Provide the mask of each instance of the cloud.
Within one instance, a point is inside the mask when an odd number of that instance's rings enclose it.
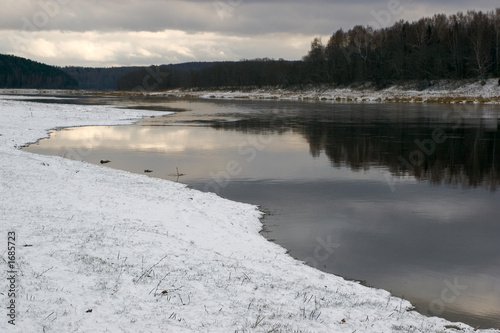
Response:
[[[209,32],[192,33],[176,30],[167,30],[159,32],[78,32],[45,31],[33,32],[27,36],[15,31],[6,31],[12,44],[7,47],[0,45],[0,53],[9,53],[9,47],[17,55],[54,65],[65,66],[75,65],[97,67],[106,66],[164,64],[194,61],[211,61],[238,60],[244,58],[272,57],[276,58],[299,59],[307,50],[314,35],[276,34],[271,34],[255,36],[227,36]]]
[[[268,57],[291,59],[299,59],[308,52],[310,42],[315,35],[324,36],[324,42],[338,28],[348,29],[357,24],[381,26],[390,25],[401,19],[413,20],[441,12],[449,14],[471,8],[470,2],[464,0],[452,1],[378,0],[374,1],[362,0],[355,2],[344,0],[285,1],[281,0],[185,0],[181,1],[145,0],[19,0],[4,3],[0,16],[0,52],[32,57],[37,60],[61,65],[72,64],[108,66],[118,64],[143,64],[177,62],[199,60],[237,60],[241,58]],[[479,0],[474,3],[474,9],[486,10],[495,8],[497,0]],[[389,8],[395,2],[399,5],[397,13],[390,13]],[[24,42],[12,40],[21,36]]]
[[[366,24],[374,19],[372,13],[386,10],[395,2],[401,9],[401,15],[395,15],[394,20],[405,18],[415,19],[424,13],[433,14],[439,11],[450,12],[471,9],[470,4],[464,1],[417,1],[412,0],[362,1],[328,1],[324,0],[306,1],[267,1],[233,0],[194,1],[126,0],[121,1],[113,0],[102,1],[94,0],[26,0],[10,2],[0,12],[0,28],[16,30],[22,29],[26,21],[45,23],[38,26],[39,30],[90,31],[146,31],[155,32],[167,30],[180,30],[193,33],[207,31],[224,34],[245,34],[284,33],[325,34],[340,27],[349,28],[356,24]],[[489,0],[483,0],[474,2],[474,9],[493,9],[497,2]]]

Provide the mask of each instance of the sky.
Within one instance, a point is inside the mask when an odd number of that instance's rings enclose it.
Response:
[[[402,19],[411,21],[439,13],[453,14],[459,11],[476,10],[491,10],[500,6],[499,0],[436,0],[432,1],[424,0],[289,0],[189,0],[183,1],[147,0],[0,0],[0,54],[11,54],[58,66],[78,66],[101,67],[181,63],[193,61],[219,61],[264,58],[295,60],[300,59],[308,52],[312,40],[319,36],[325,44],[333,32],[341,28],[347,30],[356,25],[369,25],[376,28],[389,26]]]

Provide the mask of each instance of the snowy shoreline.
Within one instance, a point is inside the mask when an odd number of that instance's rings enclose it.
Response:
[[[162,115],[167,113],[118,109],[106,106],[74,106],[13,101],[13,97],[0,95],[0,190],[3,234],[1,244],[3,262],[8,263],[7,232],[16,232],[16,327],[9,324],[5,305],[0,327],[1,332],[296,332],[455,332],[454,326],[462,328],[462,332],[474,332],[472,327],[435,317],[429,318],[410,310],[411,303],[392,296],[386,291],[371,288],[319,271],[291,258],[282,247],[268,241],[259,234],[261,214],[255,206],[229,201],[212,194],[199,192],[177,183],[58,157],[37,155],[22,151],[17,148],[46,136],[51,129],[73,126],[130,124],[144,117]],[[6,278],[0,287],[3,304],[7,304],[8,284]],[[90,149],[99,136],[84,138]],[[88,151],[69,152],[75,157]]]
[[[369,84],[356,87],[335,88],[325,85],[319,85],[307,87],[286,89],[269,87],[244,89],[236,87],[232,88],[212,90],[192,89],[175,89],[157,92],[142,92],[146,95],[159,95],[175,97],[192,98],[241,99],[260,99],[317,101],[386,103],[391,102],[430,103],[471,104],[500,104],[500,86],[497,79],[489,79],[483,86],[476,80],[443,80],[426,82],[427,87],[421,88],[422,82],[408,82],[403,85],[395,85],[379,90]],[[138,92],[127,92],[134,94]]]
[[[294,101],[317,101],[347,103],[389,103],[393,102],[412,103],[474,104],[500,104],[500,79],[492,78],[485,81],[484,85],[477,80],[440,80],[423,82],[419,81],[412,81],[399,84],[395,84],[384,89],[377,89],[370,83],[347,87],[333,87],[329,85],[313,85],[298,87],[281,88],[277,87],[231,87],[212,89],[190,88],[181,88],[162,91],[152,91],[139,89],[132,91],[108,91],[74,90],[20,89],[0,89],[0,94],[50,95],[56,94],[69,95],[137,96],[156,96],[182,98],[225,99],[289,100]]]

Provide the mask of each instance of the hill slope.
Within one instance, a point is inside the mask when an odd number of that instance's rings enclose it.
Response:
[[[80,67],[66,67],[61,69],[78,82],[80,88],[90,90],[116,90],[116,81],[121,77],[133,71],[141,69],[141,67],[124,67],[102,68]]]
[[[4,55],[0,54],[0,88],[18,88],[41,89],[73,89],[78,88],[78,82],[59,68],[40,63],[23,58],[10,55]]]
[[[149,67],[141,67],[120,67],[102,68],[80,67],[66,67],[62,69],[77,81],[81,89],[98,90],[116,90],[130,77],[139,77],[136,81],[132,82],[133,87],[142,85],[144,80],[150,73],[147,69]],[[192,62],[186,63],[160,66],[168,72],[175,70],[175,71],[185,73],[185,72],[198,71],[214,64],[210,62]],[[152,83],[155,83],[154,78]]]

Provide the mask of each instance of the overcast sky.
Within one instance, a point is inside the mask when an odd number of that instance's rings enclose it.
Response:
[[[70,65],[99,67],[180,63],[191,61],[236,60],[268,57],[272,58],[299,59],[306,54],[313,38],[319,35],[326,44],[330,35],[339,28],[347,30],[358,24],[378,27],[391,25],[400,19],[413,20],[438,13],[450,14],[471,9],[480,10],[490,10],[500,6],[499,0],[433,0],[372,0],[289,0],[189,0],[185,1],[145,0],[0,0],[0,53],[17,55],[53,65],[64,66]]]

